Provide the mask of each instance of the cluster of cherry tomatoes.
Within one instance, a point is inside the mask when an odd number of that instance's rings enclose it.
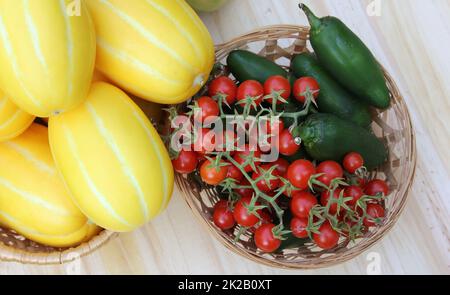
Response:
[[[196,100],[196,107],[200,109],[200,115],[199,120],[203,123],[208,118],[219,117],[221,104],[229,108],[235,105],[240,106],[247,104],[255,109],[264,102],[272,104],[275,99],[277,105],[286,103],[292,93],[296,100],[302,103],[306,103],[305,90],[310,89],[316,99],[319,93],[319,85],[313,78],[307,77],[296,80],[292,89],[288,79],[281,76],[271,76],[263,85],[256,80],[249,80],[242,83],[238,87],[234,81],[228,77],[222,76],[212,80],[208,87],[208,96],[202,96]],[[181,150],[172,162],[175,170],[180,173],[186,174],[194,172],[207,154],[216,151],[218,147],[223,145],[227,142],[236,140],[236,133],[227,131],[216,135],[211,129],[201,128],[202,136],[198,136],[200,142],[193,142],[197,149],[192,148]],[[274,138],[278,141],[279,153],[285,156],[291,156],[297,153],[300,147],[295,141],[288,127],[280,120],[273,123],[267,122],[267,130],[269,130],[269,139]],[[225,168],[216,171],[204,165],[200,170],[205,183],[216,185],[223,181],[226,177]],[[235,152],[235,160],[242,164],[244,158],[250,155],[250,147],[246,145],[243,151]],[[229,173],[240,181],[243,176],[235,168]],[[262,154],[257,150],[251,154],[256,158]],[[245,169],[250,172],[250,166]]]
[[[301,156],[293,160],[300,150],[300,145],[293,137],[289,127],[282,120],[275,124],[268,123],[267,129],[272,140],[278,140],[279,158],[272,163],[264,163],[259,160],[263,152],[257,149],[253,151],[247,143],[242,150],[223,153],[218,156],[218,152],[223,150],[225,142],[236,143],[236,133],[228,131],[218,134],[207,128],[201,130],[201,141],[194,140],[197,149],[189,148],[180,150],[172,160],[174,168],[178,173],[186,174],[197,173],[203,182],[209,185],[223,187],[218,192],[227,192],[223,199],[214,206],[213,222],[220,229],[226,231],[232,230],[238,225],[252,233],[256,245],[261,251],[270,253],[279,249],[288,235],[296,239],[310,239],[321,249],[331,249],[337,245],[341,237],[358,237],[367,229],[376,225],[385,216],[384,199],[389,193],[389,188],[385,181],[377,179],[367,182],[364,167],[364,159],[357,153],[349,153],[343,160],[342,164],[334,161],[315,163]],[[281,76],[270,77],[264,85],[254,80],[244,81],[239,86],[230,78],[222,76],[212,80],[208,87],[208,96],[199,97],[192,104],[201,111],[197,120],[203,122],[211,117],[220,117],[224,108],[242,110],[248,107],[257,109],[262,103],[275,107],[286,103],[290,97],[294,97],[299,103],[306,104],[310,98],[317,99],[320,89],[318,83],[312,78],[307,77],[296,80],[292,88],[289,80]]]
[[[289,192],[285,192],[284,196],[288,199],[289,209],[292,215],[289,226],[291,233],[294,237],[302,239],[311,237],[316,245],[323,249],[331,249],[337,245],[341,236],[349,236],[346,230],[359,221],[346,218],[347,208],[360,214],[362,228],[366,229],[375,226],[385,215],[385,209],[381,202],[374,199],[367,203],[364,216],[361,208],[357,207],[358,201],[364,196],[388,196],[389,188],[385,181],[377,179],[366,182],[363,178],[355,177],[356,183],[352,185],[335,186],[332,194],[335,200],[342,197],[344,205],[339,205],[338,201],[330,203],[330,190],[320,187],[309,189],[311,182],[331,185],[334,180],[344,179],[344,170],[339,163],[332,161],[325,161],[315,166],[311,161],[301,159],[289,164],[285,159],[279,159],[278,161],[268,165],[276,165],[277,174],[288,180],[295,188]],[[214,208],[213,220],[215,225],[222,230],[229,230],[234,228],[237,224],[243,227],[256,228],[254,235],[255,244],[260,250],[268,253],[276,251],[281,245],[283,237],[276,235],[274,217],[269,211],[262,209],[258,210],[253,213],[246,209],[250,207],[251,200],[255,193],[253,189],[248,188],[235,191],[242,198],[233,204],[224,200],[218,202]],[[349,227],[333,228],[332,224],[326,220],[313,232],[308,230],[308,225],[311,220],[311,211],[315,208],[328,208],[328,215],[337,217],[341,223],[348,223]],[[347,174],[353,175],[364,165],[361,156],[356,153],[350,153],[344,160],[343,164]],[[271,188],[276,190],[276,184]]]

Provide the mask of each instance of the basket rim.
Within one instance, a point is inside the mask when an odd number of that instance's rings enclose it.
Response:
[[[46,252],[32,252],[21,249],[17,249],[0,242],[0,261],[5,262],[14,262],[29,265],[59,265],[71,262],[88,255],[105,245],[105,244],[118,235],[117,233],[107,230],[103,230],[88,241],[81,244],[75,247],[71,247],[60,251]]]
[[[300,264],[294,262],[290,263],[277,261],[276,259],[270,260],[258,254],[250,252],[242,247],[237,247],[214,227],[212,223],[207,221],[197,209],[191,195],[182,193],[183,198],[199,222],[222,244],[231,251],[254,262],[264,265],[284,269],[315,269],[329,267],[346,262],[358,256],[376,244],[390,232],[400,217],[407,203],[414,179],[417,164],[415,131],[407,105],[405,104],[404,112],[407,130],[407,135],[411,137],[410,148],[410,154],[411,160],[409,173],[406,179],[406,185],[403,189],[401,205],[397,208],[397,214],[390,217],[390,222],[384,225],[383,230],[379,230],[372,235],[356,245],[352,249],[353,253],[346,255],[340,254],[338,258],[321,257],[312,259],[310,261],[320,260],[320,263]],[[221,43],[215,46],[217,58],[218,53],[234,45],[244,44],[250,41],[259,41],[252,38],[263,35],[274,33],[278,31],[285,31],[288,33],[309,33],[310,27],[297,25],[271,25],[261,27],[253,30],[234,38],[227,42]],[[397,85],[385,68],[380,64],[384,71],[386,77],[390,79],[392,86],[398,91],[400,100],[404,102],[404,99],[399,90]],[[182,191],[180,183],[183,179],[181,175],[176,174],[176,183],[181,192]],[[297,38],[293,35],[292,39]]]

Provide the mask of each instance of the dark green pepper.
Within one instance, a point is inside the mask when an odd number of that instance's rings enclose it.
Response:
[[[342,21],[335,17],[330,16],[322,18],[316,17],[306,5],[300,3],[300,8],[304,11],[308,18],[311,27],[310,36],[310,40],[316,54],[320,62],[328,71],[333,77],[348,89],[363,99],[369,104],[375,107],[382,109],[388,108],[390,104],[390,94],[384,76],[383,71],[372,53],[356,34],[351,31]]]

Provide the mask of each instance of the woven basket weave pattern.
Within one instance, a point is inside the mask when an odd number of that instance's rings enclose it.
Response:
[[[234,239],[237,230],[224,232],[217,229],[212,221],[213,206],[219,200],[216,191],[212,188],[202,189],[203,185],[193,178],[177,174],[176,182],[193,213],[210,232],[229,249],[251,260],[274,267],[304,269],[326,267],[346,261],[358,255],[379,241],[393,226],[398,219],[405,205],[414,175],[416,162],[415,139],[409,113],[396,85],[390,75],[384,71],[392,99],[391,107],[387,110],[381,111],[373,110],[373,130],[378,137],[384,140],[389,149],[389,158],[385,165],[372,173],[371,177],[387,179],[390,185],[391,193],[385,203],[387,210],[387,215],[384,221],[380,226],[370,230],[365,236],[352,243],[347,240],[341,240],[338,246],[332,250],[324,251],[310,243],[296,249],[289,249],[277,254],[264,254],[258,251],[249,235],[245,235],[235,244]],[[282,25],[263,28],[235,39],[227,43],[216,47],[216,60],[223,63],[230,52],[236,49],[247,49],[274,61],[283,66],[287,66],[294,55],[308,50],[309,27],[303,27]]]

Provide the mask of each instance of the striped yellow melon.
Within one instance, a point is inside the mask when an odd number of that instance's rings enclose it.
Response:
[[[0,87],[20,108],[29,113],[41,117],[46,117],[72,109],[82,102],[86,98],[90,85],[95,64],[95,57],[96,47],[94,26],[86,7],[84,1],[62,0],[0,0]],[[79,16],[69,14],[80,12]],[[80,5],[79,10],[72,5]]]
[[[0,142],[11,139],[19,135],[27,129],[32,123],[35,117],[25,112],[20,109],[0,91]]]
[[[75,245],[85,240],[98,231],[98,227],[89,223],[87,219],[74,204],[55,167],[49,147],[47,128],[34,123],[26,132],[12,140],[0,143],[0,225],[11,228],[30,239],[48,245],[58,247],[66,247]]]
[[[207,80],[214,63],[214,49],[213,42],[209,33],[200,19],[188,4],[183,0],[87,0],[88,7],[94,20],[97,36],[97,68],[120,87],[137,96],[157,103],[168,104],[180,103],[195,94],[204,84]]]
[[[118,88],[103,82],[96,82],[92,86],[88,99],[75,110],[50,118],[49,127],[50,143],[54,159],[78,207],[94,222],[102,227],[113,231],[122,232],[130,231],[142,225],[161,212],[167,205],[170,199],[173,187],[173,169],[166,149],[160,137],[145,115],[129,97]]]

